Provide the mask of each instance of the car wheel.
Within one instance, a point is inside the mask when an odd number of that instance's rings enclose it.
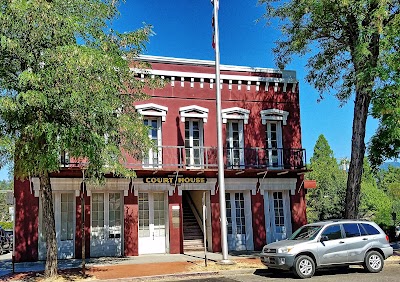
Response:
[[[313,276],[315,272],[315,264],[312,258],[306,255],[301,255],[295,259],[294,264],[293,271],[296,276],[300,278],[309,278]]]
[[[375,251],[371,251],[367,253],[364,260],[364,268],[369,272],[376,273],[381,271],[383,267],[384,263],[384,260],[382,256],[379,252]]]

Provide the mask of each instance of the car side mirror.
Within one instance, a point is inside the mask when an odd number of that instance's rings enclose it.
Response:
[[[321,236],[320,241],[321,242],[328,241],[329,240],[328,236]]]

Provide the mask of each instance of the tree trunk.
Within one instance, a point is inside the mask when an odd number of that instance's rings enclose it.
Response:
[[[47,248],[47,254],[45,268],[45,277],[53,277],[57,275],[57,246],[54,215],[53,200],[52,190],[50,182],[50,178],[48,172],[43,172],[39,177],[40,181],[40,185],[42,206],[42,216],[43,214],[42,222],[43,230]]]
[[[363,90],[356,89],[356,97],[354,109],[354,116],[353,121],[352,136],[351,159],[349,168],[346,193],[345,214],[345,218],[354,219],[358,217],[358,211],[360,200],[360,192],[363,169],[363,164],[365,152],[365,139],[366,123],[371,97],[366,86]]]

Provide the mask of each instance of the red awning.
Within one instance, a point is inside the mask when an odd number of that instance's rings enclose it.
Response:
[[[307,189],[313,189],[317,188],[316,181],[317,180],[304,180],[304,188]]]

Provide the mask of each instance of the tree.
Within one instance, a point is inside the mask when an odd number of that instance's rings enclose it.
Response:
[[[133,32],[120,33],[108,28],[108,24],[118,13],[118,0],[37,0],[33,1],[17,0],[0,0],[0,151],[3,159],[14,160],[14,174],[18,179],[36,175],[40,181],[40,197],[43,209],[43,223],[47,249],[45,277],[57,275],[57,250],[50,173],[60,171],[60,153],[66,151],[77,160],[85,164],[85,177],[101,180],[106,172],[116,176],[135,177],[134,172],[125,168],[124,163],[127,154],[137,159],[153,145],[147,136],[148,128],[144,126],[134,109],[133,102],[144,97],[142,90],[145,85],[156,86],[156,84],[136,79],[135,74],[130,68],[131,61],[142,51],[152,28],[147,26]],[[142,67],[136,64],[135,68]]]
[[[319,221],[336,218],[342,218],[344,213],[344,204],[346,184],[346,172],[341,170],[324,135],[320,135],[318,138],[314,147],[314,153],[310,160],[310,166],[311,172],[307,174],[307,178],[312,179],[317,181],[317,188],[308,191],[306,196],[307,202],[307,217],[309,222]]]
[[[7,203],[6,202],[6,193],[4,193],[4,190],[12,190],[13,184],[11,181],[1,180],[0,183],[0,222],[10,221],[10,216],[8,207],[9,207]]]
[[[388,226],[391,225],[392,201],[385,191],[377,185],[377,179],[373,172],[369,163],[367,159],[365,159],[364,164],[364,171],[362,179],[361,188],[361,192],[359,214],[360,218],[366,219],[374,221],[379,224]]]
[[[398,167],[389,166],[387,170],[380,170],[378,173],[378,187],[388,195],[392,202],[392,207],[397,216],[397,221],[399,221],[400,213],[400,168]]]
[[[340,101],[347,102],[354,94],[354,116],[353,120],[351,154],[346,193],[345,218],[356,218],[358,214],[363,164],[365,152],[365,136],[366,122],[371,101],[377,94],[380,87],[385,87],[385,83],[379,83],[379,79],[384,82],[387,78],[381,68],[387,68],[386,73],[396,72],[392,67],[390,54],[397,52],[392,42],[398,41],[399,1],[363,0],[336,1],[326,0],[297,0],[289,1],[267,0],[258,0],[267,6],[265,17],[269,20],[276,17],[281,20],[280,28],[285,36],[277,42],[277,46],[274,50],[277,57],[278,66],[282,68],[289,62],[294,54],[309,55],[307,81],[312,84],[320,93],[321,97],[326,92],[332,91]],[[312,47],[316,52],[311,52]]]

